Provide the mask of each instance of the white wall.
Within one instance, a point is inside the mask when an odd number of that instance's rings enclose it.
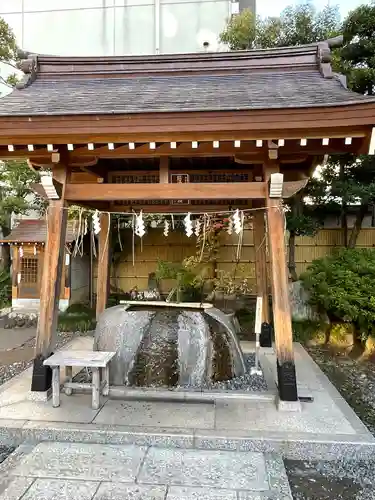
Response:
[[[203,50],[203,41],[210,41],[212,50],[216,50],[218,36],[223,28],[230,13],[230,0],[0,0],[0,14],[14,31],[18,42],[22,48],[31,52],[58,55],[97,56],[106,55],[143,54],[162,53],[191,52]]]

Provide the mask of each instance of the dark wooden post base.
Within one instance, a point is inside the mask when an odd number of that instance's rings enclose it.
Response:
[[[293,402],[298,401],[297,387],[295,366],[294,362],[287,362],[281,363],[277,359],[277,369],[278,387],[280,400],[283,401]]]
[[[272,341],[273,331],[272,327],[269,323],[265,322],[263,322],[261,326],[260,341],[260,347],[268,347],[268,348],[272,347]]]
[[[45,392],[51,388],[52,380],[52,369],[48,366],[44,366],[43,363],[45,359],[41,354],[34,359],[33,368],[31,388],[31,391]]]

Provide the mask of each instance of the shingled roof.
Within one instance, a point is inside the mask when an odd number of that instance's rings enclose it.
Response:
[[[375,100],[352,92],[347,89],[343,78],[332,73],[330,47],[337,44],[336,40],[296,47],[251,51],[127,57],[72,58],[48,56],[31,56],[21,64],[25,75],[24,81],[9,95],[0,100],[0,116],[48,116],[108,114],[126,114],[159,112],[249,110],[337,106],[362,103]]]
[[[2,242],[15,243],[45,243],[47,236],[47,225],[45,219],[21,219],[8,236],[0,241]],[[75,240],[74,227],[74,221],[68,221],[66,237],[66,242],[70,243]]]

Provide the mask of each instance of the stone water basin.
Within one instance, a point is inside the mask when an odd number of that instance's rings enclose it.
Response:
[[[246,371],[245,360],[236,333],[235,325],[228,315],[208,304],[174,304],[163,302],[141,302],[137,301],[123,304],[105,310],[99,318],[95,334],[94,349],[104,351],[116,351],[117,355],[110,363],[110,384],[116,386],[166,387],[204,387],[213,383],[243,376]]]

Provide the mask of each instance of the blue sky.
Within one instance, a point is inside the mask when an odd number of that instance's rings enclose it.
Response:
[[[285,0],[277,0],[277,2],[274,0],[257,0],[257,11],[261,16],[278,15],[283,9],[289,5],[294,4],[302,3],[301,1]],[[364,3],[370,3],[363,0],[315,0],[314,3],[317,8],[323,8],[328,2],[332,5],[339,5],[342,16],[346,16],[349,11],[354,9],[358,6]]]

